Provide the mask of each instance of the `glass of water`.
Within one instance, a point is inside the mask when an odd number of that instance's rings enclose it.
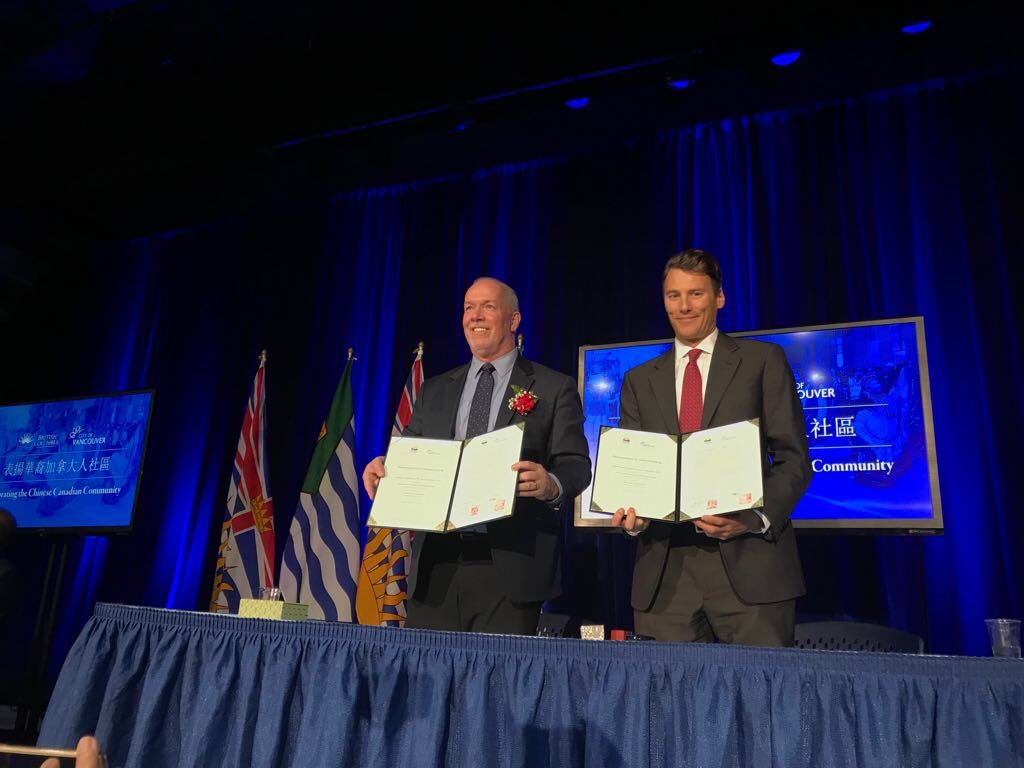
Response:
[[[1021,620],[999,618],[985,620],[991,644],[993,657],[1021,658]]]

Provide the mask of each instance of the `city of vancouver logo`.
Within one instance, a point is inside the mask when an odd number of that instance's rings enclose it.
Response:
[[[105,444],[107,439],[106,436],[97,436],[90,432],[84,432],[82,425],[76,425],[69,431],[69,438],[74,446],[82,445]]]
[[[831,387],[815,388],[807,388],[805,382],[801,381],[797,383],[797,389],[798,395],[801,400],[808,399],[817,399],[821,397],[835,398],[835,389]]]

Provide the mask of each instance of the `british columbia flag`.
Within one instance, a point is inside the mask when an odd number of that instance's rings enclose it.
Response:
[[[407,585],[411,532],[394,529],[370,527],[368,531],[360,568],[356,602],[358,624],[386,626],[403,626],[406,618]],[[400,435],[411,420],[413,409],[424,380],[422,360],[423,346],[422,342],[417,346],[415,358],[397,407],[391,435]]]
[[[244,417],[233,467],[226,505],[210,607],[210,611],[237,613],[241,598],[259,597],[261,588],[275,586],[274,564],[275,540],[272,499],[269,484],[265,446],[266,424],[266,369],[267,353],[263,350]]]

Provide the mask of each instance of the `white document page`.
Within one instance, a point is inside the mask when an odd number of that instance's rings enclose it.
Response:
[[[671,435],[618,428],[608,428],[600,434],[590,511],[612,514],[619,508],[634,508],[638,516],[655,519],[674,519],[677,475],[677,438]]]
[[[519,423],[472,438],[465,443],[449,519],[449,528],[461,528],[502,518],[511,515],[515,497],[518,473],[510,467],[520,459],[525,425]]]
[[[719,514],[763,507],[763,476],[759,426],[756,419],[700,431],[687,436],[683,443],[680,476],[681,493],[680,502],[680,519],[692,519],[711,514]]]
[[[458,468],[461,445],[460,441],[396,436],[391,439],[385,460],[385,476],[379,482],[367,524],[371,526],[424,531],[442,531],[447,515]]]

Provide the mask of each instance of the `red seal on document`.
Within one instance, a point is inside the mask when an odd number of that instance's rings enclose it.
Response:
[[[505,506],[505,499],[498,499],[494,504],[494,512],[500,512],[504,510]]]
[[[707,499],[707,509],[717,509],[718,505],[717,499]]]
[[[535,393],[512,384],[513,395],[508,402],[508,408],[513,411],[522,416],[526,416],[532,411],[539,399]]]
[[[479,513],[479,508],[477,505],[473,505],[469,511],[470,516],[477,516]]]
[[[747,504],[752,503],[752,493],[746,493],[741,495],[739,500],[741,504],[742,503]]]

